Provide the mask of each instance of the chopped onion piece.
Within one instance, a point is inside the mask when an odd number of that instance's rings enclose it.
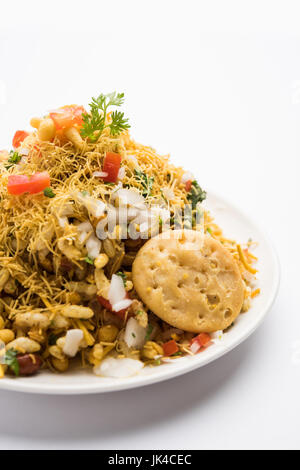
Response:
[[[123,180],[126,174],[126,170],[125,167],[121,167],[118,173],[118,178],[119,180]]]
[[[201,347],[199,343],[197,342],[199,341],[195,341],[191,344],[190,349],[193,354],[195,354],[199,351]]]
[[[194,181],[195,179],[195,178],[192,173],[188,172],[184,173],[181,179],[181,182],[184,184],[188,182],[189,181]]]
[[[90,213],[95,217],[101,217],[105,211],[106,207],[106,206],[103,202],[92,197],[88,195],[83,195],[81,192],[77,193],[77,198],[78,202],[85,206],[89,213]]]
[[[222,330],[218,330],[218,331],[212,333],[211,336],[213,343],[217,344],[221,342],[224,336],[224,335]]]
[[[18,150],[18,154],[22,156],[28,156],[30,151],[29,150],[28,148],[21,148]]]
[[[137,349],[141,349],[143,346],[145,342],[146,332],[146,328],[142,327],[135,318],[130,318],[127,323],[126,326],[124,338],[125,341],[128,346],[129,347]]]
[[[93,231],[93,228],[90,222],[88,221],[86,221],[82,223],[77,226],[77,230],[80,232],[85,232],[89,233],[87,232]]]
[[[68,218],[64,216],[65,217],[58,217],[58,222],[60,226],[60,227],[65,228],[65,227],[68,223]]]
[[[116,378],[124,378],[133,376],[137,374],[141,371],[144,366],[143,362],[134,359],[126,358],[107,358],[102,361],[98,366],[94,367],[94,373],[100,376]]]
[[[171,201],[175,199],[175,195],[173,191],[173,190],[169,189],[171,188],[166,187],[161,189],[163,190],[162,191],[164,195],[166,198],[167,199]]]
[[[74,357],[77,353],[79,349],[79,346],[83,338],[83,334],[82,330],[78,329],[71,329],[73,330],[68,330],[65,339],[65,343],[63,349],[64,354],[70,357]]]
[[[118,199],[120,204],[134,206],[141,203],[143,206],[145,201],[142,195],[137,191],[132,189],[126,189],[122,188],[118,190],[112,195],[112,202],[116,199]]]
[[[118,312],[122,310],[126,309],[132,304],[132,300],[129,299],[125,299],[112,305],[112,308],[114,312]]]
[[[120,302],[126,299],[126,291],[124,286],[123,279],[119,276],[114,274],[112,277],[108,294],[108,299],[112,306],[116,305]]]
[[[99,171],[95,171],[94,173],[93,171],[93,176],[96,177],[104,178],[108,176],[108,173],[106,172]]]
[[[88,239],[86,243],[86,247],[88,252],[88,257],[92,259],[94,259],[98,257],[100,253],[101,247],[101,242],[93,233]]]

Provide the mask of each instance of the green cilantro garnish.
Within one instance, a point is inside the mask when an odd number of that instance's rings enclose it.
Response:
[[[149,324],[146,331],[145,341],[148,341],[150,338],[151,334],[153,330],[153,326],[150,324]]]
[[[51,346],[56,344],[58,337],[58,336],[53,333],[52,333],[49,335],[48,344]]]
[[[21,155],[19,155],[19,153],[15,151],[11,151],[10,154],[10,156],[8,160],[8,164],[5,165],[5,168],[8,169],[12,168],[14,165],[19,163],[21,159]]]
[[[16,376],[19,376],[20,367],[19,364],[17,357],[18,352],[17,351],[13,349],[8,349],[10,350],[6,351],[4,358],[4,364],[5,364],[13,371]]]
[[[211,235],[212,235],[212,231],[210,227],[207,227],[207,232]]]
[[[172,354],[172,357],[177,356],[183,355],[182,354],[182,352],[180,351],[175,352],[177,353]]]
[[[87,138],[92,142],[97,142],[105,128],[109,127],[111,135],[117,135],[129,128],[128,119],[124,118],[124,113],[117,111],[113,111],[111,115],[111,123],[107,124],[106,119],[109,107],[114,106],[120,107],[124,101],[124,93],[118,93],[114,92],[106,95],[101,94],[96,98],[92,97],[92,102],[89,104],[90,108],[90,112],[82,115],[83,121],[83,126],[81,132],[82,137]]]
[[[190,201],[192,205],[192,210],[195,210],[197,206],[197,204],[202,202],[206,199],[206,195],[207,195],[205,191],[201,189],[201,188],[197,182],[198,181],[193,181],[192,184],[191,189],[188,195],[187,196],[188,201]]]
[[[53,198],[57,195],[53,192],[52,188],[48,187],[46,188],[45,188],[43,192],[46,197],[51,198]]]
[[[135,339],[136,337],[135,333],[133,333],[132,331],[132,335]]]
[[[94,265],[94,261],[89,257],[88,256],[85,258],[85,262],[89,264]]]
[[[142,194],[144,198],[151,196],[152,188],[154,180],[154,176],[150,177],[145,173],[139,170],[135,169],[135,178],[139,184],[140,184],[143,189]]]
[[[124,273],[120,271],[115,274],[121,277],[123,281],[124,287],[126,286],[127,277],[126,277],[125,273]]]

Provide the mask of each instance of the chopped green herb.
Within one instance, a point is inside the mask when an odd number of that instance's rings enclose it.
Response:
[[[195,210],[197,206],[197,204],[202,202],[206,199],[206,195],[207,195],[205,191],[201,189],[201,188],[197,182],[198,181],[193,181],[192,184],[191,189],[187,197],[188,201],[190,201],[192,205],[192,210]]]
[[[212,231],[210,227],[207,227],[207,232],[212,235]]]
[[[140,315],[144,313],[142,310],[138,310],[136,313],[136,317],[138,315]]]
[[[57,195],[53,192],[52,188],[48,187],[46,188],[45,188],[43,192],[46,197],[51,198],[53,198]]]
[[[89,264],[94,265],[94,262],[91,258],[87,257],[85,258],[85,262]]]
[[[52,333],[49,335],[48,344],[51,346],[56,344],[58,337],[58,336]]]
[[[92,97],[92,102],[89,104],[90,108],[90,113],[86,113],[82,115],[83,119],[83,127],[81,131],[82,137],[87,138],[92,142],[97,142],[105,128],[110,128],[111,135],[117,135],[129,128],[128,119],[124,118],[124,113],[117,111],[112,112],[111,117],[111,121],[108,125],[106,122],[107,113],[110,106],[116,106],[118,107],[122,105],[124,101],[124,93],[118,93],[114,92],[106,95],[101,94],[96,98]]]
[[[8,164],[5,165],[5,168],[8,169],[12,168],[14,165],[19,163],[21,159],[21,155],[19,155],[19,153],[15,151],[11,151],[10,154],[10,156],[8,160]]]
[[[81,192],[82,196],[86,197],[87,196],[89,195],[89,192],[85,190]]]
[[[143,189],[142,194],[144,198],[151,196],[153,183],[154,181],[154,176],[150,177],[145,173],[139,170],[135,169],[135,178],[139,184],[140,184]]]
[[[120,271],[115,274],[121,277],[123,281],[124,287],[126,286],[127,277],[126,277],[125,273],[124,273]]]
[[[172,354],[172,356],[178,356],[182,355],[182,352],[180,351],[175,352],[177,353]]]
[[[149,324],[146,331],[145,341],[148,341],[150,338],[151,334],[153,330],[153,326],[150,324]]]
[[[161,365],[161,360],[160,359],[156,359],[154,363],[156,365]]]
[[[20,368],[19,363],[17,357],[18,352],[17,351],[13,349],[8,349],[10,350],[6,351],[4,358],[4,364],[5,364],[13,371],[16,376],[19,376],[19,372]]]
[[[133,333],[132,331],[132,335],[135,339],[136,337],[135,333]]]

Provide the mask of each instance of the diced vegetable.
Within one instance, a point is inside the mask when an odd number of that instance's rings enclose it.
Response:
[[[207,347],[211,342],[211,336],[209,335],[210,334],[204,333],[199,334],[199,335],[192,339],[191,344],[197,343],[200,347]]]
[[[192,181],[190,180],[185,183],[185,188],[187,192],[190,192],[192,184]]]
[[[118,181],[118,175],[120,168],[121,161],[121,157],[119,154],[111,152],[107,152],[104,159],[103,169],[102,169],[104,173],[107,173],[107,176],[102,178],[104,182],[108,182],[115,183]]]
[[[179,350],[179,349],[175,341],[176,340],[171,340],[163,344],[163,349],[165,357],[166,356],[170,356],[178,352]]]
[[[114,311],[110,301],[101,296],[97,296],[97,298],[100,304],[106,309],[117,315],[122,319],[124,319],[125,318],[128,307],[118,311]]]
[[[85,113],[85,109],[81,106],[73,105],[69,105],[58,109],[50,113],[50,118],[53,120],[57,130],[62,130],[67,129],[72,127],[76,127],[81,128],[83,124],[82,114]]]
[[[28,132],[21,130],[17,130],[19,131],[16,131],[15,135],[14,135],[12,144],[15,149],[18,148],[25,139],[29,134]]]
[[[42,192],[46,188],[50,187],[50,177],[47,171],[41,173],[37,173],[31,176],[23,175],[10,175],[8,178],[8,183],[7,187],[9,194],[16,195],[20,195],[25,193],[34,194]]]

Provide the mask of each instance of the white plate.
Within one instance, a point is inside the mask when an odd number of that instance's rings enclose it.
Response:
[[[4,389],[23,392],[46,394],[83,394],[108,392],[128,389],[143,386],[175,377],[201,367],[217,359],[234,348],[252,334],[262,321],[275,300],[279,284],[279,266],[276,253],[264,234],[239,210],[229,203],[210,192],[206,205],[211,211],[216,221],[223,229],[226,236],[245,242],[250,238],[259,242],[256,253],[259,258],[259,262],[257,266],[259,270],[258,277],[261,295],[254,299],[251,309],[245,314],[240,315],[234,325],[225,335],[221,343],[212,345],[208,349],[193,357],[189,356],[177,359],[171,364],[165,364],[154,368],[146,367],[139,375],[124,379],[103,378],[94,376],[91,371],[70,371],[64,375],[53,374],[45,371],[35,376],[26,378],[5,378],[0,380],[0,389]]]

